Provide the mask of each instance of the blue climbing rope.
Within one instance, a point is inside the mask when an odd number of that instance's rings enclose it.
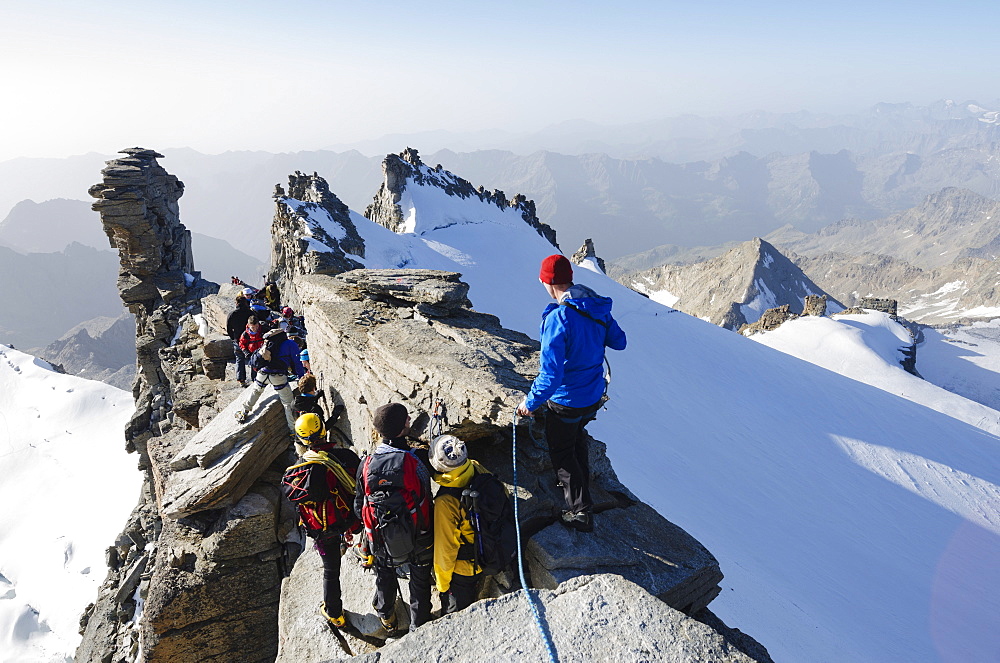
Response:
[[[514,512],[517,541],[517,561],[521,585],[532,613],[536,625],[545,645],[550,663],[558,663],[554,645],[548,632],[543,625],[540,613],[531,590],[527,584],[524,572],[524,568],[520,522],[518,504],[517,439],[517,416],[516,411],[512,421],[512,448],[513,470]]]

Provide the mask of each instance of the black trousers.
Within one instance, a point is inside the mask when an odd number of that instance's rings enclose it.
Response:
[[[593,418],[600,406],[601,402],[585,408],[571,408],[550,401],[546,402],[545,428],[550,457],[557,476],[563,487],[565,503],[568,510],[575,512],[591,512],[593,504],[590,489],[589,446],[584,435],[584,428]]]
[[[481,574],[470,576],[453,573],[449,590],[442,598],[445,613],[450,614],[466,608],[472,604],[478,597]]]
[[[343,536],[338,533],[334,535],[326,535],[316,541],[316,546],[321,558],[323,569],[323,597],[327,614],[333,617],[339,616],[343,610],[341,584],[340,577],[341,565],[340,542]]]
[[[408,567],[409,571],[410,616],[411,628],[417,627],[429,621],[431,609],[431,564],[419,565],[411,563]],[[375,569],[376,581],[376,592],[374,607],[379,616],[383,618],[389,618],[393,611],[399,591],[398,578],[396,572],[396,568],[380,564],[376,557]]]

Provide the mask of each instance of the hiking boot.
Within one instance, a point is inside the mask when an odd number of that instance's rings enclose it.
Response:
[[[388,633],[392,633],[396,631],[397,627],[397,618],[395,614],[396,613],[392,613],[389,618],[385,618],[380,615],[378,615],[381,624],[384,630]]]
[[[248,384],[246,380],[245,379],[243,380],[238,380],[238,382],[242,388],[246,388]]]
[[[241,424],[246,422],[248,418],[249,414],[246,410],[238,410],[235,414],[235,418],[237,422]]]
[[[320,611],[323,617],[328,621],[330,625],[336,628],[343,628],[346,624],[346,618],[344,613],[342,610],[339,616],[335,617],[331,617],[326,610],[325,602],[321,602],[320,607]]]
[[[588,512],[584,512],[564,511],[561,517],[561,521],[564,526],[577,531],[586,533],[593,531],[593,521],[592,514]]]

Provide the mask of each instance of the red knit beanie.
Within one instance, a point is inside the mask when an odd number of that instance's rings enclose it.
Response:
[[[564,256],[560,254],[553,254],[542,260],[539,277],[543,283],[557,285],[572,283],[573,277],[573,271],[570,261]]]

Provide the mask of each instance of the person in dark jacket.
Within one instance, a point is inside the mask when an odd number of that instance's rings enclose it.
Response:
[[[346,625],[341,593],[340,573],[342,544],[348,546],[352,543],[353,535],[360,530],[360,522],[351,509],[341,509],[350,503],[360,459],[354,452],[327,442],[326,433],[321,418],[313,413],[306,413],[298,418],[295,425],[296,449],[300,456],[300,462],[291,469],[305,465],[310,473],[308,484],[319,488],[309,491],[310,502],[298,504],[301,522],[320,555],[323,567],[323,601],[320,606],[321,615],[334,627],[341,628]]]
[[[394,610],[399,588],[396,571],[398,563],[390,558],[377,532],[374,510],[366,492],[378,493],[379,477],[403,484],[406,500],[413,504],[414,534],[413,549],[406,561],[409,571],[410,617],[411,631],[430,620],[431,604],[431,567],[433,559],[433,530],[429,465],[425,449],[420,456],[408,446],[406,435],[409,431],[410,419],[405,406],[396,402],[379,407],[374,413],[373,426],[383,439],[373,453],[366,457],[357,475],[357,489],[354,506],[356,515],[362,520],[374,560],[376,580],[376,593],[373,606],[385,630],[391,632],[396,630],[397,622]]]
[[[593,530],[592,500],[590,490],[589,448],[583,431],[602,404],[606,385],[603,368],[606,347],[616,350],[625,350],[627,337],[611,314],[612,300],[583,285],[574,284],[571,262],[564,256],[556,254],[543,259],[539,277],[547,292],[557,303],[548,305],[542,315],[540,368],[528,394],[516,412],[522,416],[530,416],[544,405],[546,438],[552,462],[563,488],[566,507],[562,515],[563,524],[579,531],[588,532]]]
[[[240,338],[246,328],[252,313],[249,302],[241,291],[235,300],[236,308],[227,318],[227,333],[233,342],[237,369],[237,379],[241,386],[246,387],[246,369],[247,355],[240,346]]]
[[[247,419],[267,384],[271,384],[277,393],[283,405],[289,430],[294,433],[295,419],[293,408],[294,397],[288,381],[289,377],[297,379],[304,375],[304,369],[298,357],[299,353],[298,347],[282,330],[273,330],[264,334],[264,342],[271,346],[271,359],[268,364],[259,368],[248,398],[244,405],[236,413],[236,419],[242,423]]]

